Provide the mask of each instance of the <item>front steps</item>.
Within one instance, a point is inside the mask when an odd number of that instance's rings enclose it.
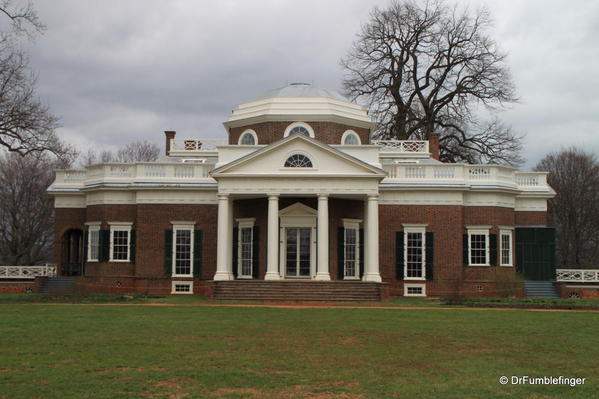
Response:
[[[61,277],[48,277],[40,287],[40,293],[44,293],[52,295],[71,295],[74,293],[75,277],[59,276]]]
[[[525,281],[525,296],[532,298],[560,298],[555,288],[553,281]]]
[[[291,281],[238,280],[234,281],[213,281],[213,299],[221,300],[280,301],[381,301],[381,284],[377,283],[356,281]]]

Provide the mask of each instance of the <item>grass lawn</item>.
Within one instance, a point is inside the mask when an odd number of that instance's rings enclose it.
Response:
[[[3,303],[0,307],[0,398],[144,398],[419,398],[599,398],[599,312],[552,312],[517,310],[443,309],[300,309],[181,306],[33,304]],[[586,384],[576,387],[549,385],[500,385],[498,379],[505,375],[586,377]]]

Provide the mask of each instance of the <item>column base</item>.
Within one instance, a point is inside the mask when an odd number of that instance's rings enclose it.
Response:
[[[232,273],[228,272],[216,272],[213,278],[214,281],[227,281],[234,280],[234,277]]]
[[[363,281],[368,282],[382,282],[382,279],[379,273],[365,273],[363,277]]]
[[[331,279],[329,273],[322,272],[324,273],[317,273],[314,279],[314,280],[319,281],[330,281]]]
[[[265,280],[281,280],[281,276],[277,273],[267,272],[265,275],[264,281]]]

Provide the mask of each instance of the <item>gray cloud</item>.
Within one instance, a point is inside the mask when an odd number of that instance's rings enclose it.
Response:
[[[79,2],[56,0],[51,2],[35,2],[40,17],[48,27],[46,34],[27,46],[38,79],[39,95],[62,120],[61,136],[83,149],[89,146],[112,148],[143,137],[162,145],[162,131],[174,129],[186,137],[225,137],[222,124],[236,105],[270,89],[295,81],[307,81],[321,87],[339,89],[343,73],[338,62],[350,46],[373,6],[384,6],[386,1],[343,0],[315,1],[127,1]],[[599,3],[581,1],[566,5],[560,1],[520,1],[488,0],[470,2],[473,7],[487,5],[495,21],[494,36],[506,52],[521,100],[501,115],[515,130],[527,133],[526,157],[529,168],[546,153],[573,144],[582,145],[588,150],[599,153],[599,102],[596,96],[599,78],[595,71],[599,63]]]

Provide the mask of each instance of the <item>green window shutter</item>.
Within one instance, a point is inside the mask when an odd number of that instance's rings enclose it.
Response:
[[[172,259],[173,243],[173,230],[165,230],[164,241],[164,272],[165,276],[172,276],[172,265],[173,257]]]
[[[404,232],[399,230],[396,234],[396,277],[399,281],[404,279]]]
[[[193,266],[193,275],[196,277],[202,277],[202,269],[203,247],[203,230],[194,230],[194,243]]]
[[[84,265],[85,263],[86,261],[87,263],[88,253],[88,249],[89,235],[89,231],[85,229],[84,234],[83,254],[83,259],[82,261]]]
[[[365,253],[364,248],[364,229],[359,229],[359,262],[360,274],[360,278],[362,278],[364,274],[364,269],[365,261],[364,257]]]
[[[490,234],[489,237],[489,242],[490,250],[489,254],[490,258],[490,265],[493,266],[497,266],[498,264],[498,252],[498,235],[496,234]]]
[[[344,237],[345,229],[342,227],[338,227],[338,245],[337,249],[338,271],[338,280],[344,280],[344,262],[345,258],[344,245]],[[360,255],[360,263],[362,261]]]
[[[463,237],[463,264],[464,266],[468,266],[469,264],[469,260],[468,245],[468,234],[464,234]]]
[[[233,227],[232,248],[232,270],[234,278],[238,278],[238,253],[239,247],[238,249],[239,244],[238,239],[239,232],[239,228],[235,227],[234,229]]]
[[[254,279],[259,279],[259,244],[260,242],[259,229],[258,225],[253,227],[252,258],[252,275]]]
[[[434,232],[426,232],[425,241],[426,239],[425,257],[426,255],[425,272],[425,276],[426,280],[433,280],[434,276]]]
[[[109,262],[110,240],[110,230],[99,230],[99,254],[98,258],[99,262]]]
[[[131,262],[135,262],[136,256],[136,230],[131,230],[130,233],[130,244],[129,242],[130,260]]]

